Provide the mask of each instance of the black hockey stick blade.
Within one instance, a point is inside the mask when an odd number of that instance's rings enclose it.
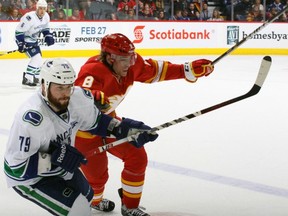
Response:
[[[215,105],[209,107],[185,116],[160,125],[152,128],[150,131],[152,133],[163,129],[171,126],[188,120],[199,116],[204,114],[221,108],[226,106],[240,101],[255,95],[260,91],[263,84],[267,76],[271,66],[272,62],[272,60],[270,56],[265,56],[262,60],[258,74],[255,82],[251,89],[246,93],[240,96],[236,97]],[[107,144],[87,152],[84,156],[89,157],[95,154],[100,153],[121,144],[132,140],[132,135],[127,137]]]
[[[271,66],[272,62],[272,60],[270,56],[265,56],[262,60],[258,74],[255,82],[251,89],[247,93],[242,95],[223,102],[212,106],[201,110],[196,112],[174,120],[170,122],[165,123],[159,126],[152,128],[151,132],[155,132],[162,129],[170,126],[190,119],[204,114],[223,107],[234,103],[250,97],[256,95],[260,90],[267,76]]]

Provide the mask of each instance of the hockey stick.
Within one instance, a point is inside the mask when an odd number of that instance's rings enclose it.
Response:
[[[229,49],[224,53],[214,60],[211,64],[214,65],[220,60],[229,54],[245,42],[249,39],[255,34],[264,28],[269,24],[273,22],[277,19],[288,10],[288,6],[286,6],[283,10],[279,12],[273,17],[272,17],[266,21],[260,26],[247,36],[242,39],[241,41],[237,42],[234,46]]]
[[[152,133],[163,129],[182,122],[204,114],[218,109],[234,103],[245,99],[255,95],[259,92],[266,78],[270,68],[272,61],[271,57],[269,56],[265,56],[262,60],[260,68],[255,82],[251,89],[246,93],[242,95],[223,102],[204,109],[177,119],[165,123],[153,128],[148,132]],[[112,142],[89,151],[84,156],[89,157],[95,154],[103,152],[109,149],[126,142],[132,141],[133,135],[122,139]]]
[[[13,53],[18,51],[18,48],[17,50],[13,50],[4,52],[1,52],[0,55],[1,56],[8,54]]]
[[[3,52],[1,52],[0,55],[1,56],[8,54],[9,54],[19,51],[18,49],[9,51]],[[26,47],[25,50],[25,52],[28,50],[33,48],[37,46],[29,46],[31,47]]]

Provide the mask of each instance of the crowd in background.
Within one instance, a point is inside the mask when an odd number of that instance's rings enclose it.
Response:
[[[197,20],[206,21],[264,21],[274,16],[285,7],[288,5],[288,0],[213,0],[209,1],[195,0],[47,0],[48,5],[47,10],[50,16],[51,20],[135,20],[180,20],[193,21]],[[21,16],[28,12],[36,9],[36,0],[0,0],[0,20],[19,20]],[[284,13],[275,22],[288,22],[288,13]]]

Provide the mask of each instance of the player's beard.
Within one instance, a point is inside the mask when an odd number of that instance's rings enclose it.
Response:
[[[63,97],[59,99],[57,99],[52,96],[50,95],[52,94],[48,94],[48,98],[50,105],[54,107],[59,111],[61,111],[66,110],[69,104],[70,98],[70,96],[66,97]],[[64,100],[66,101],[63,101]]]

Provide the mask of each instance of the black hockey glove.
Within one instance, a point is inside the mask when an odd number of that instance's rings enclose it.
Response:
[[[142,122],[127,118],[124,118],[119,125],[115,126],[115,127],[112,132],[112,133],[118,140],[124,138],[128,137],[126,136],[131,136],[131,140],[129,142],[133,145],[138,148],[141,148],[145,143],[156,140],[158,136],[158,134],[154,132],[155,133],[150,133],[148,132],[151,128]]]
[[[21,54],[22,53],[26,52],[26,49],[25,42],[21,41],[17,41],[18,50]]]
[[[51,156],[51,163],[58,166],[71,173],[73,173],[82,164],[86,164],[87,162],[86,158],[75,148],[69,145],[63,144],[54,141],[50,141],[50,150],[52,151]]]
[[[55,41],[52,34],[50,34],[50,33],[46,35],[44,41],[45,39],[45,43],[49,46],[53,45],[55,42]]]

